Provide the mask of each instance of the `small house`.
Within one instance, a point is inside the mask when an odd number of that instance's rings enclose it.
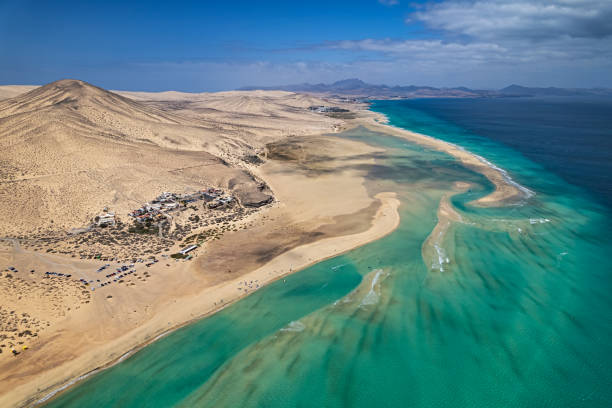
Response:
[[[107,212],[99,215],[96,218],[96,222],[97,226],[105,227],[106,226],[114,226],[115,224],[115,214],[111,212]]]

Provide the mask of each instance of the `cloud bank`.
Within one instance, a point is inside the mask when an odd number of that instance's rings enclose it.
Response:
[[[332,49],[369,55],[371,59],[379,59],[378,66],[392,63],[407,69],[407,74],[436,83],[449,85],[449,79],[454,78],[461,83],[488,87],[521,80],[527,84],[578,86],[612,86],[608,73],[612,68],[612,0],[536,0],[530,1],[486,0],[470,1],[448,0],[423,6],[406,18],[406,25],[422,24],[428,31],[430,39],[380,39],[372,38],[331,42],[323,45]],[[480,81],[469,77],[470,73],[482,75]],[[357,66],[364,63],[356,61]]]
[[[612,35],[612,2],[608,0],[535,0],[527,1],[490,0],[486,1],[448,1],[432,5],[421,11],[413,13],[406,22],[421,21],[431,28],[443,30],[449,33],[464,35],[474,38],[501,41],[515,40],[536,42],[545,40],[581,38],[601,39]]]

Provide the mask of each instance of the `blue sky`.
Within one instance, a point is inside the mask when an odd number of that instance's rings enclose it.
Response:
[[[63,78],[78,78],[111,89],[211,91],[254,85],[266,86],[306,82],[329,82],[355,76],[372,83],[499,88],[514,82],[529,85],[583,87],[612,86],[612,0],[446,0],[411,2],[399,0],[325,1],[178,1],[174,2],[80,1],[26,1],[0,0],[0,82],[4,84],[40,84]]]

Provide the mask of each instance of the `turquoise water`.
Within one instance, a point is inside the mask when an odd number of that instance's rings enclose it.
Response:
[[[315,265],[270,285],[213,316],[171,333],[115,366],[92,377],[50,402],[49,407],[313,407],[498,407],[608,407],[612,405],[612,324],[611,269],[612,232],[609,209],[594,202],[587,192],[573,186],[512,149],[474,134],[466,137],[464,130],[422,112],[403,113],[400,108],[373,106],[388,113],[393,124],[410,128],[416,116],[431,123],[429,134],[454,141],[508,170],[513,178],[537,194],[520,204],[494,209],[474,208],[469,202],[493,190],[487,179],[465,168],[445,154],[429,151],[396,138],[359,129],[341,135],[386,148],[385,155],[365,169],[369,191],[397,191],[400,199],[401,226],[391,235],[344,255]],[[424,255],[423,246],[437,222],[436,210],[441,199],[447,196],[464,221],[454,223],[436,241],[444,252],[443,270]],[[469,182],[470,190],[461,193],[452,187],[456,181]]]
[[[396,125],[406,124],[410,129],[436,135],[450,141],[479,146],[494,141],[509,147],[558,175],[571,184],[585,188],[599,201],[612,208],[612,97],[549,97],[545,98],[502,98],[492,99],[480,98],[472,99],[442,98],[414,99],[398,101],[376,101],[374,108],[390,116]],[[563,190],[563,184],[556,184],[554,188]],[[484,149],[488,153],[492,149]]]

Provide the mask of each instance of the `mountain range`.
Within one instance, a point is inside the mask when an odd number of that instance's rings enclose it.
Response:
[[[444,88],[439,88],[427,86],[417,86],[413,85],[407,86],[393,86],[369,84],[357,78],[352,78],[338,81],[330,84],[312,84],[308,83],[268,87],[261,87],[251,86],[242,88],[239,90],[282,90],[294,92],[303,92],[316,94],[335,95],[348,97],[389,99],[398,98],[439,97],[473,98],[478,97],[523,97],[546,96],[612,96],[612,89],[602,88],[592,88],[588,89],[580,88],[534,87],[526,87],[514,84],[498,90],[491,90],[471,89],[466,87]]]

